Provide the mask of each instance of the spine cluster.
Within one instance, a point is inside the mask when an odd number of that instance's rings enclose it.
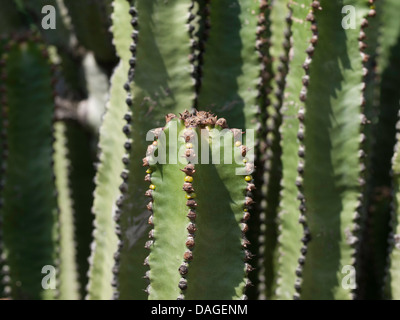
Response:
[[[150,165],[150,155],[154,153],[157,148],[158,144],[158,137],[156,134],[154,141],[148,147],[146,156],[143,160],[143,166],[147,168],[146,171],[145,180],[149,185],[149,189],[145,192],[145,196],[149,198],[150,200],[147,205],[147,210],[149,211],[150,215],[148,219],[148,223],[150,226],[154,226],[153,201],[153,193],[155,189],[156,191],[156,186],[152,183],[151,176],[154,169]],[[145,249],[150,250],[154,243],[155,239],[155,233],[154,228],[149,231],[148,237],[149,239],[145,244]],[[149,259],[149,255],[145,258],[144,265],[150,268]],[[150,281],[150,269],[145,274],[144,278]],[[150,283],[145,290],[146,294],[150,294]],[[162,131],[162,127],[158,129],[156,129],[156,133]]]
[[[186,205],[188,208],[188,212],[187,217],[189,221],[187,228],[188,233],[185,245],[187,249],[183,256],[183,262],[179,268],[179,272],[181,276],[181,278],[178,285],[181,292],[177,300],[184,300],[184,293],[187,288],[187,283],[186,276],[189,270],[189,264],[193,259],[193,251],[195,244],[195,235],[197,230],[196,221],[196,212],[197,204],[195,191],[192,184],[195,177],[195,172],[196,172],[194,164],[189,163],[182,171],[186,174],[184,179],[183,190],[185,192],[185,196],[187,200]],[[192,155],[192,150],[193,146],[192,141],[191,129],[187,128],[184,134],[186,138],[186,158],[190,158]]]

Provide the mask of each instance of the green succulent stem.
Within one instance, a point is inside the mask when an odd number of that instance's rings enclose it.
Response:
[[[211,2],[209,20],[210,26],[209,35],[205,47],[204,60],[202,68],[202,82],[201,89],[198,95],[198,107],[204,110],[210,110],[219,116],[226,118],[233,127],[245,129],[256,129],[258,124],[257,117],[258,110],[257,99],[259,92],[258,85],[262,85],[260,76],[261,66],[256,48],[257,43],[257,28],[260,5],[259,0],[223,0]]]
[[[145,277],[151,280],[147,290],[150,299],[184,299],[193,300],[216,299],[243,299],[244,290],[248,284],[247,275],[253,268],[246,262],[251,258],[244,235],[248,227],[246,222],[249,217],[248,210],[253,201],[246,192],[253,187],[251,174],[254,166],[249,162],[243,162],[246,147],[241,144],[242,132],[236,129],[225,130],[225,120],[204,112],[198,112],[191,116],[187,111],[178,119],[168,114],[166,128],[156,130],[157,139],[149,148],[144,163],[149,165],[147,180],[151,184],[146,194],[152,198],[147,208],[152,212],[149,221],[155,228],[148,233],[151,239],[145,246],[151,250],[146,262],[150,268]],[[155,161],[167,150],[166,162]],[[216,153],[225,159],[214,165]],[[230,159],[225,164],[226,154]]]
[[[279,130],[281,137],[280,143],[282,150],[281,158],[283,170],[281,184],[282,191],[279,208],[278,264],[277,268],[278,272],[276,295],[277,299],[292,299],[296,292],[294,285],[296,278],[296,270],[298,266],[299,253],[302,247],[303,227],[299,222],[300,214],[298,209],[300,204],[296,182],[299,174],[298,169],[298,158],[293,156],[299,149],[299,140],[297,136],[300,126],[298,115],[304,108],[304,100],[300,97],[304,84],[298,79],[307,79],[306,71],[303,69],[303,65],[308,57],[307,48],[314,49],[314,45],[309,42],[312,38],[311,23],[307,20],[307,16],[310,12],[311,8],[309,1],[288,1],[291,12],[289,19],[291,26],[291,36],[289,40],[291,44],[291,52],[288,63],[288,73],[286,79],[283,102],[281,110],[282,118],[282,123]]]
[[[399,129],[400,37],[400,0],[0,0],[0,299],[177,300],[301,299],[305,300],[400,299],[399,209],[400,155]],[[55,18],[56,29],[46,29],[41,23]],[[41,11],[46,4],[56,8],[56,16]]]
[[[364,76],[359,38],[369,10],[367,1],[357,0],[340,3],[329,1],[320,1],[321,11],[317,6],[308,18],[318,29],[318,44],[314,52],[309,52],[310,57],[303,67],[308,71],[309,81],[304,91],[300,93],[305,99],[304,113],[299,114],[301,120],[298,137],[301,141],[301,151],[305,160],[300,163],[302,173],[296,181],[303,196],[301,210],[305,214],[306,222],[303,241],[306,245],[301,250],[306,257],[304,265],[297,272],[299,280],[295,288],[301,292],[296,296],[305,299],[352,299],[354,286],[346,282],[356,264],[357,230],[363,180],[361,174],[362,150],[360,153],[363,111],[362,106]],[[355,10],[356,29],[342,27],[342,4],[354,6]],[[330,81],[322,81],[326,74],[330,74]],[[343,59],[345,51],[348,58]]]
[[[52,162],[53,158],[52,138],[54,105],[52,82],[52,73],[46,49],[44,45],[23,36],[20,40],[11,42],[7,51],[3,56],[4,63],[3,72],[6,76],[3,86],[4,95],[2,108],[7,117],[3,120],[7,125],[6,149],[2,152],[6,154],[5,164],[7,169],[4,175],[5,184],[2,193],[3,205],[1,211],[3,219],[4,251],[9,269],[8,283],[6,289],[9,295],[15,299],[53,299],[56,295],[56,290],[52,289],[47,290],[42,284],[43,277],[42,268],[46,266],[57,267],[58,215],[56,192]]]
[[[115,203],[120,196],[119,186],[122,182],[120,175],[124,168],[121,159],[125,152],[122,141],[124,141],[125,136],[122,130],[114,130],[123,126],[125,122],[124,117],[128,111],[128,107],[125,102],[126,93],[124,89],[129,69],[129,61],[131,54],[128,47],[131,42],[132,26],[130,25],[129,2],[125,0],[114,0],[113,5],[112,24],[113,42],[120,61],[111,78],[110,98],[107,104],[106,109],[99,132],[99,143],[98,147],[101,153],[95,179],[94,203],[92,209],[95,216],[94,224],[95,228],[90,259],[89,276],[87,299],[96,300],[109,300],[113,294],[112,282],[113,278],[112,269],[114,262],[114,255],[118,247],[118,239],[115,233],[115,223],[113,219],[113,212]]]
[[[74,232],[73,236],[76,255],[75,257],[76,261],[77,276],[79,281],[79,295],[82,299],[86,294],[86,285],[88,282],[89,258],[91,251],[91,243],[93,240],[92,230],[94,217],[91,210],[93,203],[93,197],[95,169],[93,165],[96,159],[94,149],[93,137],[88,130],[81,126],[78,122],[72,121],[67,121],[63,123],[68,159],[68,187],[72,203],[74,228]]]
[[[146,209],[146,199],[143,191],[148,187],[142,176],[142,155],[147,151],[146,136],[151,129],[162,125],[165,114],[170,112],[179,113],[192,105],[195,98],[195,83],[191,74],[193,67],[190,62],[189,55],[192,49],[191,44],[191,36],[187,28],[190,22],[188,18],[192,5],[191,1],[175,0],[166,2],[162,1],[154,1],[141,0],[133,2],[135,6],[130,8],[131,24],[134,29],[131,36],[134,41],[129,48],[133,54],[129,60],[130,68],[128,75],[128,95],[126,101],[131,111],[125,117],[127,124],[122,128],[127,137],[125,145],[126,152],[122,159],[125,167],[121,175],[125,181],[120,185],[121,196],[117,201],[117,210],[115,214],[118,221],[118,227],[117,231],[122,245],[118,249],[114,271],[115,276],[114,284],[117,288],[115,297],[123,299],[146,299],[146,294],[142,289],[147,285],[143,277],[145,270],[143,262],[147,254],[143,247],[148,231],[147,220],[149,215]],[[175,40],[171,42],[171,34]]]
[[[73,205],[69,185],[69,174],[68,169],[69,165],[68,156],[66,136],[66,128],[65,123],[61,122],[54,123],[54,135],[55,139],[54,148],[54,170],[56,177],[56,185],[58,192],[58,204],[60,209],[59,226],[59,232],[60,236],[59,245],[60,249],[59,280],[59,294],[58,298],[62,300],[77,300],[80,298],[79,289],[77,258],[77,251],[75,247],[75,229]]]
[[[110,22],[108,15],[111,9],[112,0],[95,0],[85,1],[63,0],[74,27],[74,31],[79,41],[85,48],[94,52],[99,62],[105,64],[113,64],[115,61],[115,53],[112,44],[112,37],[110,31],[109,33]]]
[[[399,189],[400,167],[399,144],[399,133],[397,133],[397,141],[392,162],[393,195],[392,196],[392,214],[390,226],[391,230],[388,241],[389,245],[389,251],[388,262],[384,294],[386,299],[400,300],[400,291],[398,285],[400,278],[400,225],[399,221],[400,213],[399,207],[400,197]],[[399,123],[396,128],[399,129]]]
[[[365,285],[364,296],[369,299],[378,299],[382,298],[383,279],[387,268],[388,236],[390,231],[389,224],[390,220],[392,180],[390,173],[392,166],[393,153],[396,142],[396,127],[398,104],[400,98],[397,84],[399,80],[400,60],[398,56],[400,45],[400,23],[394,17],[400,9],[399,2],[391,0],[387,0],[383,2],[377,2],[377,19],[379,24],[376,55],[376,65],[377,91],[373,102],[377,109],[375,117],[371,119],[371,134],[372,138],[370,150],[370,175],[368,183],[369,193],[365,199],[367,211],[366,215],[365,238],[363,242],[363,256],[365,267],[362,281]]]

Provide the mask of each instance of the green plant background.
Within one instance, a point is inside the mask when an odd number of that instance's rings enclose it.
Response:
[[[400,43],[399,0],[81,0],[0,0],[0,299],[54,299],[69,300],[220,299],[327,300],[400,299],[399,160]],[[245,160],[239,164],[194,164],[194,172],[184,173],[186,164],[147,164],[151,151],[168,146],[193,150],[192,142],[171,134],[174,125],[182,132],[230,128],[236,139],[232,144],[208,145],[212,148],[242,150]],[[56,290],[44,290],[42,267],[54,265]],[[56,29],[42,29],[44,5],[54,6]],[[251,168],[245,153],[254,152],[255,171],[244,176],[236,175],[236,167]],[[146,134],[156,128],[170,139],[147,141]],[[255,142],[244,147],[247,129],[255,131]]]

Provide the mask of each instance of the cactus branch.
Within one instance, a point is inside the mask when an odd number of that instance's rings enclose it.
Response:
[[[119,247],[115,267],[113,271],[115,275],[114,284],[117,288],[115,297],[123,299],[145,299],[146,295],[142,290],[145,285],[143,261],[147,254],[143,247],[148,232],[147,221],[149,215],[146,209],[146,200],[143,191],[148,187],[142,177],[142,155],[146,150],[146,134],[153,128],[162,124],[166,112],[180,113],[193,104],[195,97],[195,83],[191,74],[193,69],[188,58],[191,51],[190,35],[187,29],[191,3],[183,0],[174,0],[166,3],[141,0],[135,2],[135,6],[130,8],[131,24],[134,29],[132,35],[133,43],[130,47],[132,55],[129,61],[130,65],[128,76],[129,84],[125,87],[129,93],[126,102],[131,110],[125,117],[127,124],[122,128],[127,137],[125,144],[126,154],[122,157],[126,169],[122,172],[123,182],[120,187],[122,195],[117,202],[118,211],[116,212],[117,226],[117,233],[123,246]],[[170,30],[175,30],[174,41],[170,41]]]
[[[3,217],[4,249],[9,269],[9,284],[6,288],[12,298],[39,299],[51,299],[55,297],[55,290],[45,290],[41,284],[43,275],[42,268],[47,265],[57,267],[58,212],[54,179],[53,166],[52,132],[54,107],[54,99],[52,85],[52,71],[45,46],[37,38],[32,39],[30,35],[23,35],[8,44],[7,51],[3,56],[4,95],[2,102],[2,109],[7,118],[3,120],[3,125],[7,127],[7,137],[3,144],[3,154],[6,159],[5,165],[6,169],[4,177],[5,183],[2,194],[3,204],[1,212]],[[30,246],[25,245],[28,241]]]
[[[253,269],[247,262],[253,255],[246,249],[247,241],[245,237],[248,227],[246,222],[249,218],[249,210],[253,202],[250,190],[254,187],[251,175],[253,167],[246,157],[245,148],[241,143],[242,135],[238,129],[227,130],[224,119],[218,119],[211,114],[204,112],[198,112],[193,115],[185,111],[178,120],[175,116],[167,116],[168,123],[164,129],[157,129],[158,137],[163,136],[150,145],[144,163],[149,166],[146,179],[150,185],[146,194],[151,197],[148,208],[152,213],[148,222],[155,226],[148,235],[152,239],[145,244],[151,251],[149,257],[144,260],[151,267],[145,276],[151,281],[146,290],[150,299],[187,299],[191,300],[214,299],[245,299],[244,289],[251,284],[245,275]],[[231,164],[223,162],[219,164],[203,163],[204,159],[211,160],[209,151],[214,158],[216,151],[223,155],[228,154],[232,159],[247,160]],[[164,150],[169,150],[165,164],[154,163],[153,155],[158,148],[158,155]],[[173,165],[171,158],[183,158],[187,164],[179,162]],[[248,175],[237,175],[237,168],[241,168]],[[220,144],[220,132],[224,137],[224,142]],[[211,186],[207,181],[214,181]],[[230,265],[227,273],[226,265]]]
[[[279,218],[278,275],[276,295],[278,299],[291,299],[295,294],[295,281],[301,271],[304,256],[298,257],[303,245],[301,241],[303,234],[303,228],[301,224],[304,220],[304,215],[300,214],[297,208],[301,205],[301,211],[304,206],[302,193],[298,194],[296,183],[297,179],[301,179],[303,163],[292,155],[305,148],[299,144],[298,133],[299,129],[304,127],[303,121],[304,111],[304,97],[302,93],[306,88],[308,76],[307,69],[302,68],[305,61],[311,58],[307,53],[307,48],[315,48],[316,42],[312,43],[313,35],[310,22],[306,19],[311,9],[308,1],[288,1],[291,12],[289,17],[291,24],[291,36],[289,40],[291,45],[288,67],[288,73],[284,90],[284,97],[281,111],[282,115],[282,124],[280,128],[282,155],[283,176],[281,182],[281,196]],[[303,78],[303,83],[297,80]],[[301,160],[302,152],[298,155]],[[313,21],[314,27],[317,22]],[[302,40],[309,39],[309,41]]]

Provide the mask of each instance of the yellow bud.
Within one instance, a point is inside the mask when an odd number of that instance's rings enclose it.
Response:
[[[186,176],[184,179],[185,182],[193,182],[193,177],[190,176]]]

